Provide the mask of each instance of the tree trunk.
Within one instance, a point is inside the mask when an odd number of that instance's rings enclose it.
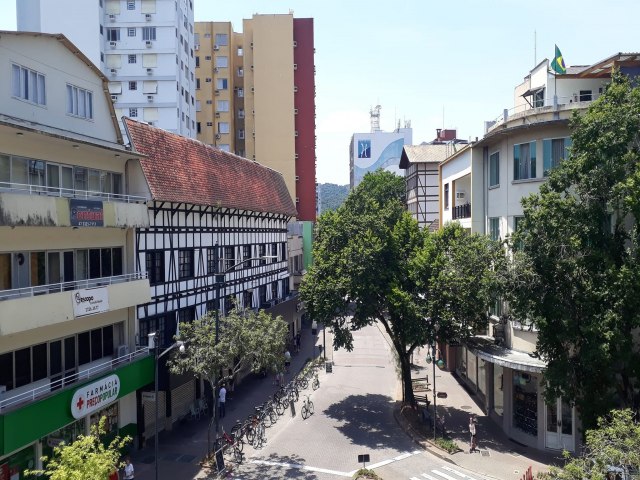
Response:
[[[400,361],[402,381],[403,385],[403,402],[406,404],[415,405],[416,403],[413,391],[411,376],[411,365],[410,361],[411,355],[403,349],[402,351],[398,351]]]

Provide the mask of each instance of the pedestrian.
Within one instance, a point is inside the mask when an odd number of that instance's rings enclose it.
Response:
[[[287,350],[284,355],[285,357],[285,367],[286,373],[290,373],[289,372],[291,361],[291,355],[289,351]]]
[[[235,388],[235,383],[233,371],[230,367],[228,370],[229,392],[228,390],[229,398],[230,399],[234,398],[233,397],[234,392]]]
[[[119,475],[118,470],[116,467],[109,476],[109,479],[107,480],[119,480]]]
[[[278,386],[282,387],[283,385],[284,387],[284,374],[282,370],[281,369],[278,373]]]
[[[470,416],[469,424],[470,440],[470,453],[474,452],[476,450],[477,442],[477,438],[476,421],[474,417]]]
[[[132,464],[129,456],[128,455],[125,459],[124,476],[124,480],[133,480],[134,478],[134,468]]]
[[[299,352],[301,347],[301,336],[300,332],[298,332],[295,337],[296,352]]]
[[[219,400],[218,398],[219,406],[219,418],[224,418],[226,413],[226,397],[227,391],[225,387],[225,384],[223,383],[219,391]]]

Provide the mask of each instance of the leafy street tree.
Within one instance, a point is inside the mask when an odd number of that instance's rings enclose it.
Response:
[[[334,212],[328,212],[319,217],[314,244],[314,263],[300,287],[301,296],[311,317],[332,328],[334,332],[334,347],[352,349],[353,331],[378,322],[389,336],[397,355],[403,382],[403,400],[408,403],[415,403],[411,381],[410,359],[413,350],[434,338],[434,320],[441,321],[442,328],[438,335],[440,339],[447,340],[446,335],[467,334],[467,318],[476,319],[484,314],[475,311],[476,306],[486,312],[489,301],[466,304],[468,286],[480,297],[487,292],[477,284],[485,284],[479,278],[488,268],[474,263],[473,267],[453,264],[487,256],[480,250],[486,246],[477,236],[468,236],[470,243],[459,226],[451,226],[433,237],[426,231],[421,231],[416,222],[405,210],[403,203],[405,188],[403,178],[380,170],[366,176],[341,207]],[[455,315],[458,320],[444,319],[446,315]]]
[[[581,456],[574,458],[566,451],[565,458],[569,461],[562,469],[553,467],[550,472],[542,477],[546,479],[567,480],[580,480],[584,479],[599,480],[607,480],[610,473],[627,474],[640,471],[640,425],[630,409],[611,411],[609,415],[599,418],[597,422],[597,428],[586,431],[586,438],[585,447]],[[615,478],[630,478],[621,476]]]
[[[640,206],[640,89],[632,87],[624,75],[615,72],[607,91],[582,115],[574,115],[572,122],[572,147],[569,157],[551,171],[548,182],[541,186],[539,193],[523,200],[524,214],[523,228],[515,234],[515,244],[522,246],[515,254],[511,293],[508,299],[514,315],[535,324],[539,328],[537,353],[549,363],[544,375],[546,400],[550,402],[561,396],[575,403],[586,428],[595,427],[596,419],[614,407],[639,408],[640,351],[634,347],[634,333],[640,326],[640,259],[638,255]]]
[[[116,436],[106,447],[102,442],[105,432],[106,417],[102,417],[97,425],[91,426],[91,434],[86,436],[81,435],[73,442],[69,444],[62,443],[54,448],[54,453],[51,458],[43,457],[42,459],[45,466],[44,470],[38,471],[28,471],[24,473],[29,477],[41,475],[47,477],[51,480],[106,480],[109,475],[123,465],[120,459],[122,450],[132,441],[128,436],[123,438]]]

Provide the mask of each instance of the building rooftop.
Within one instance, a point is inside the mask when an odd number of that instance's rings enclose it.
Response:
[[[399,166],[402,170],[408,168],[411,163],[439,163],[448,157],[452,153],[455,151],[450,143],[439,143],[437,144],[409,145],[405,145],[402,152]]]
[[[198,205],[233,208],[241,210],[282,214],[292,217],[297,215],[296,208],[288,191],[282,174],[255,162],[215,148],[198,141],[165,131],[127,118],[123,119],[133,151],[145,155],[140,160],[153,200],[186,203]]]

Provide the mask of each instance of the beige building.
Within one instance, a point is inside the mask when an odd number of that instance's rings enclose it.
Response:
[[[258,162],[282,173],[291,196],[295,199],[299,220],[315,220],[315,102],[313,28],[313,19],[295,19],[292,14],[274,15],[256,15],[243,21],[243,33],[234,32],[230,22],[195,22],[197,125],[198,140]]]

